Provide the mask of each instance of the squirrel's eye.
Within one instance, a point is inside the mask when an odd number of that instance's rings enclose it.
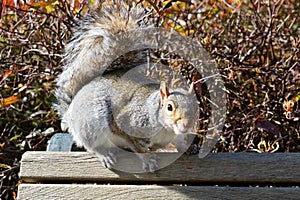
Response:
[[[173,111],[173,106],[169,103],[167,106],[167,110],[171,112]]]

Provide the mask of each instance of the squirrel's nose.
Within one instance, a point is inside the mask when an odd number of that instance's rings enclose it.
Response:
[[[183,119],[182,122],[184,128],[187,128],[188,126],[188,119]]]
[[[179,119],[177,122],[178,127],[179,129],[182,133],[186,133],[188,130],[188,123],[189,123],[187,119]]]

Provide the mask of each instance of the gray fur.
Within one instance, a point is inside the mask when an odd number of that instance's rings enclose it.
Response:
[[[145,54],[147,47],[143,45],[142,38],[131,37],[132,31],[146,31],[147,25],[140,22],[143,17],[141,8],[137,8],[127,11],[124,4],[120,7],[112,5],[107,8],[103,8],[101,12],[88,17],[74,30],[74,35],[66,49],[66,53],[64,70],[57,80],[58,89],[56,93],[58,100],[56,107],[63,120],[67,122],[70,131],[74,136],[77,145],[85,147],[88,151],[93,152],[99,157],[105,167],[112,168],[117,161],[115,147],[128,149],[137,153],[145,153],[137,155],[142,159],[144,170],[153,171],[157,169],[156,158],[145,152],[162,148],[172,141],[176,134],[188,134],[193,128],[197,113],[197,105],[194,95],[183,89],[170,89],[170,93],[163,98],[160,89],[164,87],[146,78],[141,78],[139,73],[129,74],[129,70],[146,61]],[[128,48],[138,50],[128,53],[125,60],[115,60],[120,52],[119,48]],[[166,105],[169,100],[173,102],[177,109],[176,117],[166,110]],[[116,38],[115,34],[121,32],[126,36]],[[127,46],[118,46],[123,38],[122,44],[126,42]],[[128,76],[124,76],[127,72]]]

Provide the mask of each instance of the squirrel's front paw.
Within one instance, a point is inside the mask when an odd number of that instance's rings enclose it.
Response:
[[[155,154],[145,153],[144,154],[140,154],[141,160],[142,158],[143,170],[145,170],[145,172],[153,172],[159,169],[158,162],[157,163],[158,159],[158,158]]]
[[[116,162],[116,156],[113,154],[115,153],[109,152],[105,154],[97,154],[98,158],[99,157],[102,164],[105,168],[107,168],[112,169]]]

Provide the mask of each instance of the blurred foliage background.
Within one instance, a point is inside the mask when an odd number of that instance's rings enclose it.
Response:
[[[150,13],[149,17],[154,21],[157,26],[175,30],[200,42],[215,60],[226,87],[228,95],[226,123],[220,139],[212,151],[218,152],[222,151],[229,152],[296,152],[300,152],[299,117],[300,83],[299,48],[300,26],[300,2],[296,0],[267,0],[263,1],[245,0],[234,0],[174,1],[146,0],[142,1],[127,1],[128,5],[136,3],[140,4]],[[42,1],[19,1],[1,0],[0,35],[0,154],[0,199],[15,199],[19,181],[18,176],[19,162],[24,151],[39,150],[45,150],[47,142],[54,133],[62,132],[59,118],[51,105],[54,101],[55,79],[61,71],[61,61],[63,57],[63,49],[70,36],[72,27],[76,25],[76,21],[83,17],[89,10],[110,2],[98,2],[94,0]]]

